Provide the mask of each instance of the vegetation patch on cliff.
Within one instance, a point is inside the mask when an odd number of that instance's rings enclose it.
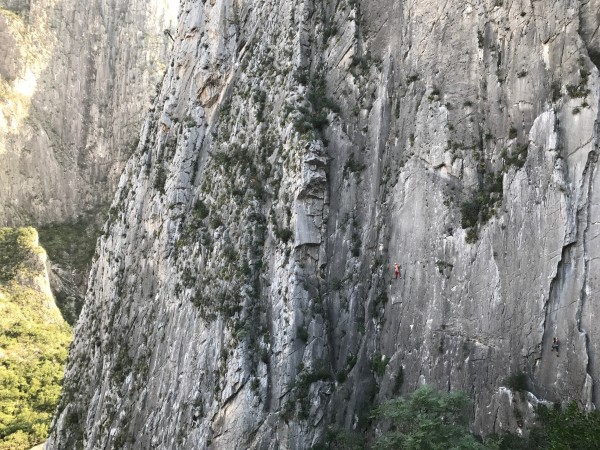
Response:
[[[52,262],[67,267],[77,269],[85,269],[90,265],[94,255],[97,237],[101,234],[101,226],[97,221],[97,217],[106,217],[105,213],[98,211],[69,222],[59,223],[54,223],[43,225],[38,228],[40,241],[42,245],[47,252]]]
[[[40,271],[39,256],[43,251],[37,244],[37,234],[33,228],[10,229],[4,227],[0,232],[0,399],[0,449],[23,449],[42,442],[46,439],[53,412],[58,402],[69,343],[71,339],[71,329],[61,316],[57,308],[53,307],[53,299],[35,282],[36,278],[46,276]]]

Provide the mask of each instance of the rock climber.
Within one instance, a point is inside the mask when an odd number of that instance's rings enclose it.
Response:
[[[394,265],[394,269],[395,279],[397,279],[401,277],[400,267],[398,263],[396,262]]]
[[[552,348],[551,352],[552,351],[556,350],[558,357],[559,347],[559,341],[557,337],[555,335],[554,339],[553,337]]]

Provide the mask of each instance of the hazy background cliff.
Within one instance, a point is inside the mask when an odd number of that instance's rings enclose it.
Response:
[[[40,228],[41,240],[48,248],[53,265],[52,285],[63,311],[72,324],[80,309],[96,240],[125,162],[136,146],[143,117],[165,72],[167,55],[172,41],[162,32],[173,25],[178,5],[176,1],[157,0],[141,2],[132,1],[2,0],[0,6],[0,226],[34,225]]]
[[[183,1],[167,75],[144,125],[137,149],[125,167],[99,246],[84,307],[69,358],[64,392],[48,448],[305,448],[322,441],[329,426],[374,434],[369,418],[372,405],[426,382],[445,389],[463,389],[474,397],[474,431],[479,434],[525,427],[537,398],[553,402],[575,400],[586,409],[598,403],[597,312],[599,228],[597,155],[598,77],[598,2],[556,1],[399,2],[367,0],[317,1]],[[505,384],[506,376],[525,372],[530,395],[517,397]],[[562,341],[560,357],[549,350],[553,335]],[[392,280],[391,264],[402,264],[402,279]]]

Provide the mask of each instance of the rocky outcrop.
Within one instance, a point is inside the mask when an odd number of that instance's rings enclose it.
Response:
[[[447,389],[465,389],[474,399],[473,431],[480,434],[526,427],[533,402],[575,400],[588,409],[598,403],[595,310],[591,297],[597,289],[596,236],[598,76],[594,2],[542,1],[417,2],[351,1],[328,4],[312,1],[214,2],[183,2],[172,59],[159,96],[145,122],[137,152],[129,159],[100,244],[87,298],[70,355],[65,390],[48,448],[308,448],[322,441],[328,427],[373,433],[369,418],[372,405],[426,382]],[[507,377],[524,372],[529,396],[513,396]],[[391,267],[396,260],[402,267],[402,279],[392,279]],[[549,348],[553,335],[563,343],[558,356]]]

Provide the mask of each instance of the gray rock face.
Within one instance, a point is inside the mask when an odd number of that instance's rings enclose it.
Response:
[[[155,86],[163,77],[171,41],[162,31],[173,23],[177,4],[154,0],[149,2],[121,1],[87,3],[68,0],[19,0],[0,3],[0,205],[0,225],[43,225],[62,223],[48,232],[42,232],[42,238],[64,238],[54,233],[61,230],[67,244],[77,242],[76,252],[95,243],[98,230],[106,218],[108,207],[126,160],[136,147],[143,116],[156,92]],[[52,286],[63,313],[72,324],[83,302],[90,260],[75,259],[67,248],[52,256]]]
[[[598,332],[594,294],[598,289],[598,187],[596,126],[600,83],[595,63],[597,6],[572,1],[404,3],[366,0],[325,4],[309,0],[281,1],[182,1],[173,57],[159,96],[144,125],[138,150],[125,167],[90,279],[91,284],[72,348],[63,397],[47,448],[308,448],[321,441],[330,426],[374,434],[368,420],[372,405],[426,382],[445,389],[463,389],[474,397],[474,433],[522,429],[531,418],[531,405],[539,401],[576,401],[590,409],[598,403]],[[505,379],[524,371],[531,394],[514,396]],[[402,267],[402,278],[394,280],[391,267],[396,260]],[[562,341],[558,356],[550,347],[553,335]]]
[[[0,224],[11,225],[71,220],[84,211],[92,210],[110,202],[125,161],[135,148],[143,115],[154,93],[154,87],[164,74],[166,55],[171,43],[163,33],[173,19],[176,6],[158,0],[147,2],[126,1],[85,3],[67,0],[15,0],[0,2],[0,157],[2,167],[0,198]]]

